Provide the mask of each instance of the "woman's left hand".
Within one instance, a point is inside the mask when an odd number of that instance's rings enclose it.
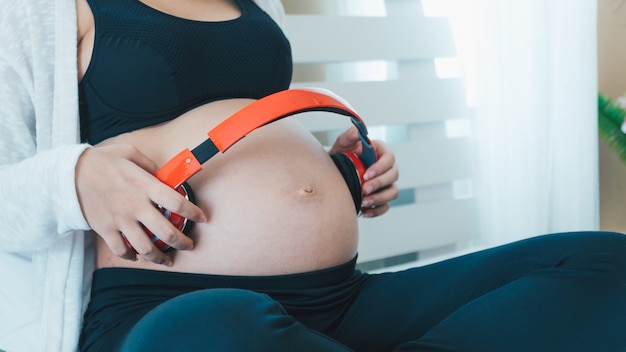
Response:
[[[395,164],[395,157],[392,151],[384,142],[377,140],[372,140],[378,156],[378,160],[365,171],[363,188],[362,211],[363,217],[375,217],[383,214],[389,210],[391,201],[397,198],[398,194],[398,189],[395,183],[399,177],[399,171]],[[351,127],[339,136],[330,150],[329,153],[344,152],[353,152],[360,154],[362,150],[361,142],[356,127]]]

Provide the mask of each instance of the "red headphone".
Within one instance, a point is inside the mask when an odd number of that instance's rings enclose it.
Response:
[[[352,122],[357,128],[362,145],[362,151],[360,155],[350,152],[338,153],[340,157],[350,161],[352,168],[339,168],[345,178],[350,177],[357,180],[362,185],[364,181],[363,177],[367,168],[376,162],[377,156],[375,148],[367,136],[367,129],[363,121],[353,109],[341,98],[330,91],[316,88],[303,88],[280,91],[257,100],[241,109],[216,126],[209,132],[206,140],[192,150],[185,149],[171,159],[156,172],[155,176],[164,183],[175,189],[188,199],[193,201],[191,190],[185,183],[189,178],[202,169],[202,164],[219,152],[223,153],[238,141],[254,130],[267,124],[285,117],[308,111],[322,111],[331,112],[350,117]],[[161,208],[162,213],[180,230],[185,233],[191,223],[187,219],[165,209]],[[146,229],[151,239],[160,250],[165,251],[172,249],[154,234]],[[355,200],[355,204],[360,210],[360,201]],[[354,175],[345,175],[350,171]]]

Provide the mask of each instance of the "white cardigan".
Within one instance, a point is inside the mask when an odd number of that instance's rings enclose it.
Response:
[[[2,202],[0,212],[0,351],[76,351],[84,307],[88,299],[93,262],[92,248],[84,230],[89,229],[80,209],[74,182],[76,160],[88,145],[79,144],[79,128],[77,82],[76,21],[75,0],[0,0],[0,131],[0,195]],[[254,0],[281,25],[284,13],[280,0]]]

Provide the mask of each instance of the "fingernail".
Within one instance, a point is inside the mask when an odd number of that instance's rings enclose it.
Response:
[[[367,185],[369,186],[364,187],[363,191],[364,193],[364,195],[368,195],[371,194],[374,188],[372,185]]]
[[[369,202],[367,200],[363,200],[361,204],[361,208],[367,208],[369,206]]]
[[[365,182],[366,181],[376,176],[376,172],[374,170],[370,170],[365,173],[363,178],[364,178]]]

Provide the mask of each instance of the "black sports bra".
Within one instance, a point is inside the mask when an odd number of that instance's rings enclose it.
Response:
[[[251,0],[236,0],[242,15],[236,19],[219,22],[203,22],[183,19],[158,11],[137,0],[88,0],[95,20],[95,41],[91,62],[79,86],[79,93],[82,141],[95,144],[115,135],[168,121],[195,107],[213,101],[232,98],[248,98],[257,99],[289,87],[292,73],[292,62],[289,42],[277,24]]]

